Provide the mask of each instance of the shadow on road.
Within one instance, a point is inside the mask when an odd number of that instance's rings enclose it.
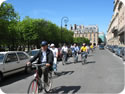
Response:
[[[87,64],[96,63],[96,61],[89,61],[84,64]]]
[[[94,55],[90,55],[89,53],[88,57],[90,57]]]
[[[59,76],[70,75],[74,73],[74,71],[63,71],[61,72],[57,72],[55,76],[53,76],[53,80],[55,78],[61,77]]]
[[[24,72],[20,72],[6,77],[5,77],[1,83],[0,81],[0,87],[8,85],[21,80],[26,78],[34,74],[34,72],[29,73],[31,74],[25,74]]]
[[[62,93],[60,94],[67,93],[65,94],[70,93],[75,93],[79,91],[81,87],[82,86],[59,86],[61,87],[57,87],[52,90],[52,93]]]
[[[75,64],[83,62],[81,61],[74,62],[74,61],[71,62],[72,61],[68,62],[67,61],[66,65]]]

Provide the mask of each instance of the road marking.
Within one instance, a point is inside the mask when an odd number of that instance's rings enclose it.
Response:
[[[5,94],[1,89],[0,90],[0,94]]]

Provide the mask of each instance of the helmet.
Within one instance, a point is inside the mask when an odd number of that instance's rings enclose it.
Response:
[[[47,46],[48,45],[47,41],[42,41],[41,44],[41,46]]]

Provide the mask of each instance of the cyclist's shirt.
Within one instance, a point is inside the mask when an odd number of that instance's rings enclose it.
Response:
[[[93,45],[91,45],[90,48],[93,48]]]
[[[71,47],[72,51],[72,53],[77,52],[79,51],[79,47],[77,46],[75,47]]]
[[[82,52],[86,52],[87,48],[86,46],[82,46],[81,49]]]

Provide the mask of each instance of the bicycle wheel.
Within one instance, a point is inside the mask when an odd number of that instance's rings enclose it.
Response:
[[[39,87],[37,86],[39,86],[37,81],[36,80],[35,78],[34,80],[32,80],[28,88],[28,92],[26,93],[31,94],[38,94],[39,92],[39,88],[38,90]]]
[[[63,55],[62,60],[62,65],[65,65],[65,57]]]
[[[48,83],[44,84],[44,89],[46,93],[49,93],[51,91],[52,87],[52,73],[50,73],[52,72],[48,73]]]
[[[82,56],[82,65],[86,64],[85,63],[85,58],[86,57]]]

